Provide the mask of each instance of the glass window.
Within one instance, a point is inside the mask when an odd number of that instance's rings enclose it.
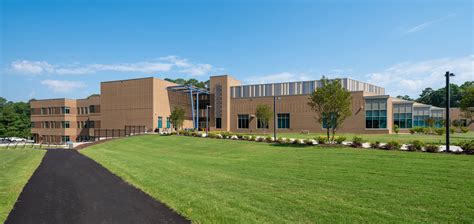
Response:
[[[62,128],[70,128],[70,122],[68,121],[63,121],[62,124]]]
[[[70,112],[70,107],[62,107],[62,113],[65,114],[69,114]]]
[[[95,106],[94,105],[90,105],[89,108],[89,112],[91,113],[95,113]]]
[[[238,115],[238,128],[241,129],[248,129],[249,127],[249,115],[247,114],[243,114],[245,115]]]
[[[221,122],[221,118],[216,118],[216,127],[217,129],[221,129],[222,127]]]
[[[278,124],[278,128],[281,129],[289,129],[290,127],[290,115],[289,113],[286,113],[282,114],[278,114],[277,116]]]
[[[366,118],[366,128],[369,129],[374,129],[387,128],[386,119],[387,121],[386,115],[387,117],[387,106],[386,99],[367,99],[366,101],[366,105],[371,105],[365,108]],[[398,114],[397,117],[398,119]]]
[[[158,117],[158,128],[162,128],[162,117]]]
[[[168,116],[166,119],[166,128],[170,128],[171,127],[170,123],[170,119]]]
[[[61,136],[61,141],[64,142],[69,142],[70,140],[70,136]]]
[[[412,128],[413,124],[412,104],[395,104],[394,107],[393,115],[394,119],[393,120],[393,124],[398,126],[400,128]]]

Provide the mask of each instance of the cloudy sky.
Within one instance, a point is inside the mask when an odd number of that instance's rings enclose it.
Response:
[[[1,0],[0,5],[0,21],[1,27],[0,44],[0,95],[10,100],[21,100],[65,97],[80,98],[99,92],[99,82],[104,81],[153,76],[159,78],[194,78],[205,81],[211,75],[230,74],[245,83],[259,83],[318,79],[323,75],[331,77],[348,77],[386,87],[388,93],[392,95],[406,94],[415,97],[426,87],[440,88],[444,83],[443,75],[448,69],[457,75],[452,82],[459,83],[474,79],[474,28],[473,1],[407,1],[352,1],[348,0],[330,1],[268,1],[233,0],[223,1],[152,1],[146,0],[130,1],[53,1]]]

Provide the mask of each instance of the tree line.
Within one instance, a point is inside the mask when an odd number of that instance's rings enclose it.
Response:
[[[175,83],[181,85],[191,85],[200,88],[205,89],[209,89],[210,80],[204,81],[199,81],[195,79],[192,78],[187,80],[185,79],[180,78],[176,79],[165,78],[164,80]]]
[[[8,100],[0,96],[0,137],[19,137],[26,138],[31,137],[30,128],[30,106],[29,102],[18,102],[6,101]]]
[[[426,87],[421,93],[417,99],[413,99],[407,95],[402,96],[400,95],[396,98],[413,101],[420,103],[431,105],[438,107],[445,107],[446,103],[446,99],[445,96],[446,92],[446,88],[444,87],[436,90],[430,87]],[[473,103],[468,103],[469,97],[465,97],[466,95],[473,94],[474,90],[474,81],[467,81],[459,86],[455,84],[450,84],[450,94],[451,98],[450,105],[452,107],[474,107]],[[464,98],[464,104],[462,103]]]

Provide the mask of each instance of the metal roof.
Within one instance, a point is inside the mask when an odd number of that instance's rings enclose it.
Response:
[[[209,94],[209,91],[205,89],[200,88],[190,85],[180,85],[178,86],[173,86],[167,87],[168,90],[177,92],[190,93]]]

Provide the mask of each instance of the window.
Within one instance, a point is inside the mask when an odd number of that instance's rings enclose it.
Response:
[[[398,126],[400,128],[412,128],[413,115],[412,112],[412,104],[394,104],[393,107],[393,120],[394,120],[393,124]]]
[[[166,128],[170,128],[171,126],[170,122],[170,118],[168,116],[166,119]]]
[[[387,100],[385,99],[367,99],[365,108],[366,126],[367,129],[386,129],[387,127]]]
[[[328,121],[325,115],[323,115],[322,120],[322,126],[325,130],[327,127]],[[335,121],[335,118],[334,113],[330,113],[331,124],[333,125]]]
[[[289,113],[285,113],[283,114],[279,114],[277,115],[278,127],[280,129],[289,129],[290,127],[290,115]]]
[[[62,113],[65,114],[69,114],[70,112],[70,107],[62,107]]]
[[[89,113],[95,113],[95,105],[90,105],[89,109]]]
[[[222,127],[221,122],[221,118],[216,118],[216,127],[217,129],[221,129]]]
[[[162,128],[162,117],[158,117],[158,128]]]
[[[265,122],[264,120],[257,118],[257,129],[267,129],[269,128],[269,124],[267,123],[269,123],[267,120],[266,124],[264,124]]]
[[[70,122],[68,121],[62,121],[62,128],[70,128]]]
[[[247,114],[243,115],[238,115],[238,128],[241,129],[248,129],[249,127],[249,115]]]
[[[70,136],[61,136],[61,141],[64,142],[69,142],[70,140]]]
[[[47,114],[47,108],[41,108],[41,115],[43,115]]]

